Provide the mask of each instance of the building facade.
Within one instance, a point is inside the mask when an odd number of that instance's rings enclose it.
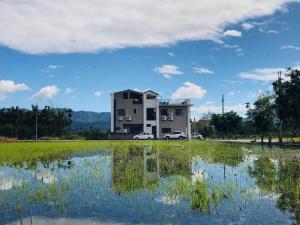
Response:
[[[151,133],[157,138],[163,138],[164,135],[175,131],[183,131],[189,139],[191,136],[190,110],[191,106],[190,100],[162,100],[159,98],[159,94],[153,91],[149,90],[145,92],[140,92],[132,90],[127,90],[123,91],[117,92],[111,94],[111,132],[117,134],[137,134],[143,132]]]

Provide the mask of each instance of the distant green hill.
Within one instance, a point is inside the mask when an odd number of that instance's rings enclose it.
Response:
[[[101,113],[85,111],[73,111],[72,121],[71,128],[75,129],[76,131],[83,130],[88,130],[92,127],[96,129],[99,129],[103,131],[110,130],[111,118],[111,113],[109,112],[101,112]]]

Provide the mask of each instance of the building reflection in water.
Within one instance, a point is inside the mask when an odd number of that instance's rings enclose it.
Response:
[[[189,154],[184,152],[179,149],[174,151],[173,149],[161,151],[153,146],[136,146],[132,145],[127,149],[114,149],[112,154],[111,177],[111,188],[118,193],[124,193],[146,188],[154,188],[159,185],[160,178],[165,176],[165,178],[178,175],[188,177],[191,175],[192,169],[192,164],[191,160],[192,158]]]

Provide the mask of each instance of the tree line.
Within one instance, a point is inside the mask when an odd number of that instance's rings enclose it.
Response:
[[[277,136],[282,143],[283,133],[289,133],[292,138],[299,136],[300,126],[300,70],[295,70],[288,68],[284,77],[280,77],[272,84],[273,88],[273,92],[265,92],[259,96],[252,106],[248,103],[244,104],[247,110],[246,118],[240,117],[237,113],[232,111],[221,114],[208,114],[198,121],[192,123],[192,130],[195,132],[199,132],[207,136],[213,137],[215,136],[228,137],[232,137],[235,135],[259,135],[262,141],[267,137],[271,143],[272,137]]]
[[[0,109],[0,136],[9,137],[13,137],[19,139],[34,139],[36,134],[36,121],[37,123],[37,133],[38,137],[53,136],[59,137],[65,133],[67,128],[69,127],[72,121],[72,109],[57,109],[46,105],[43,109],[38,109],[38,107],[33,105],[30,110],[22,109],[18,107],[4,108]]]

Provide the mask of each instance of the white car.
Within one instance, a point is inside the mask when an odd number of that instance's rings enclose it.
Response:
[[[197,133],[192,133],[192,139],[195,139],[204,140],[203,136],[201,134]]]
[[[142,133],[141,133],[137,135],[136,135],[132,138],[135,140],[150,140],[154,139],[154,135],[150,133],[144,132]]]
[[[186,139],[186,136],[184,132],[179,131],[175,131],[175,132],[168,134],[167,133],[164,137],[164,139]]]

